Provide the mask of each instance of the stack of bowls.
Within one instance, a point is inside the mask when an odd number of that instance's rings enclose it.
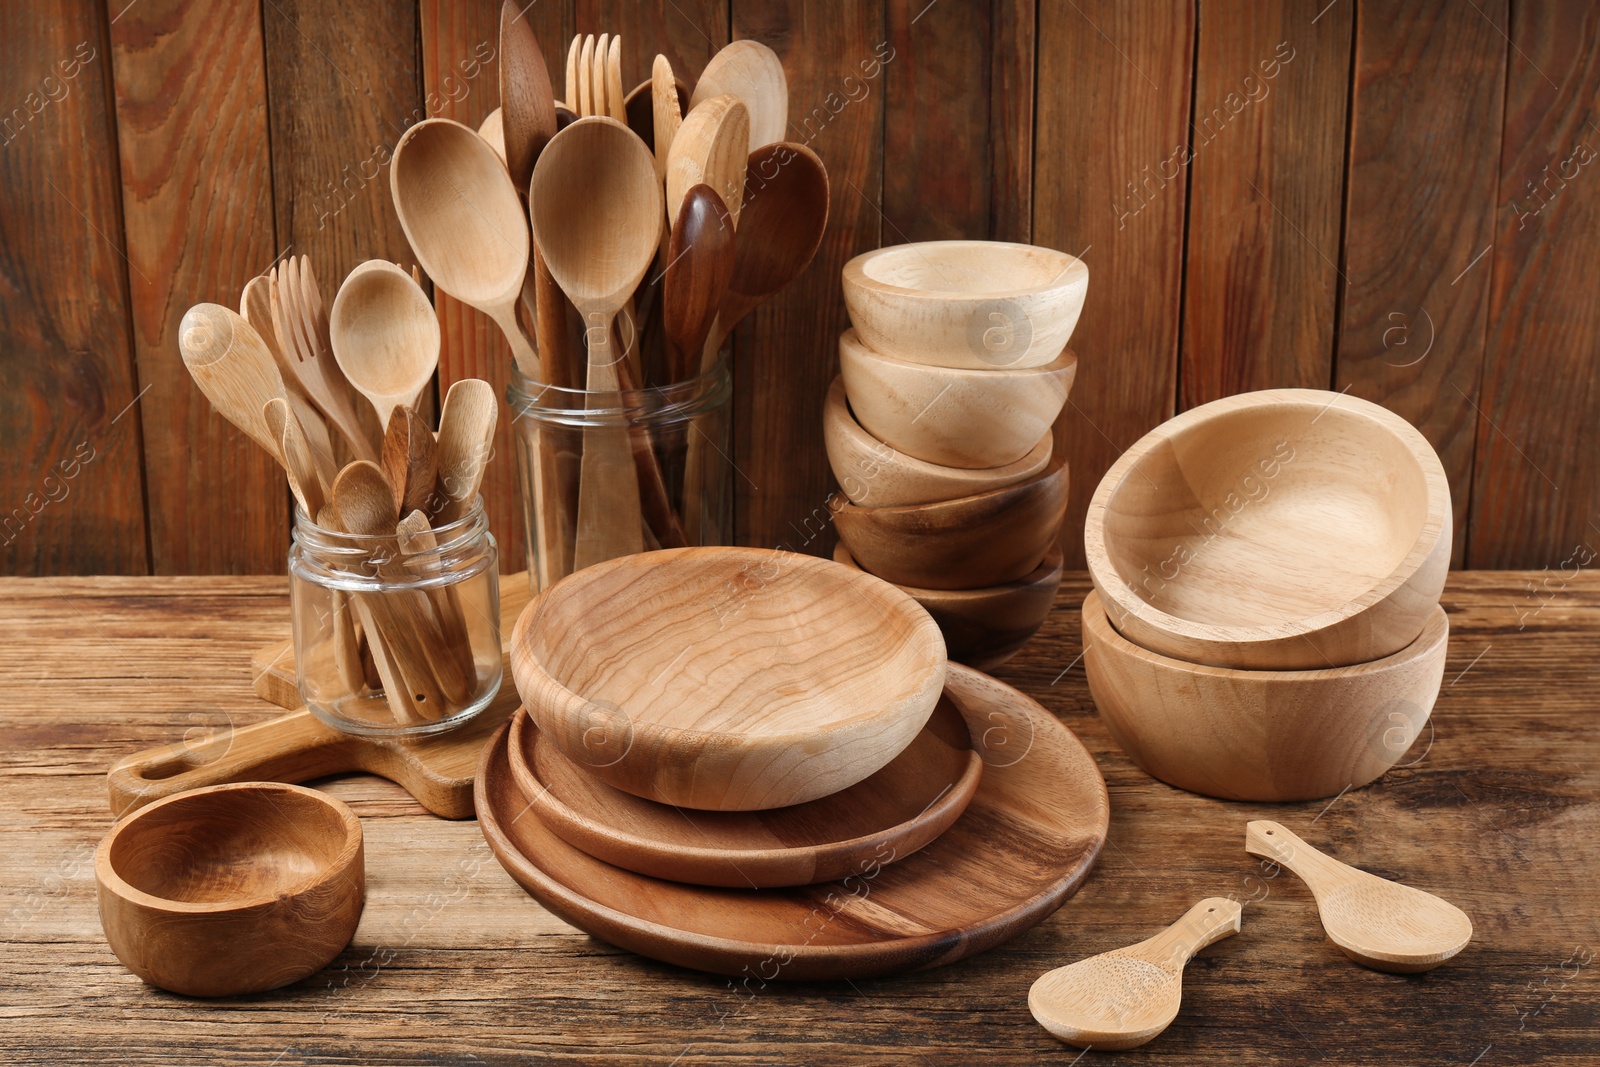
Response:
[[[853,326],[840,339],[841,374],[830,390],[824,413],[824,436],[831,465],[846,499],[833,509],[841,543],[834,558],[898,585],[927,609],[943,631],[951,658],[986,671],[1008,659],[1042,625],[1060,581],[1062,558],[1057,540],[1067,501],[1068,469],[1063,458],[1052,455],[1052,426],[1065,404],[1077,370],[1077,358],[1066,346],[1084,303],[1088,266],[1071,255],[1035,246],[979,241],[941,241],[895,246],[858,256],[843,268],[844,295]]]
[[[1153,776],[1187,790],[1230,799],[1280,801],[1325,797],[1367,784],[1395,765],[1425,727],[1442,680],[1449,623],[1439,604],[1453,542],[1449,486],[1436,453],[1414,426],[1378,405],[1327,390],[1285,389],[1242,394],[1192,409],[1146,434],[1110,468],[1091,501],[1085,529],[1086,557],[1095,589],[1083,606],[1085,661],[1091,692],[1110,731],[1133,760]]]

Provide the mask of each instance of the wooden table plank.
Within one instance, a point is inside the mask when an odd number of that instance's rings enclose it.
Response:
[[[1600,1055],[1600,898],[1600,737],[1593,727],[1600,579],[1586,574],[1532,602],[1526,573],[1455,573],[1444,596],[1453,629],[1444,690],[1427,731],[1393,772],[1374,785],[1328,802],[1270,806],[1227,803],[1184,794],[1146,778],[1117,750],[1095,716],[1080,667],[1077,605],[1088,585],[1071,574],[1044,632],[999,674],[1058,713],[1094,754],[1112,792],[1112,833],[1097,870],[1059,914],[1005,947],[940,971],[869,982],[735,989],[726,981],[626,955],[570,929],[519,891],[491,857],[474,824],[432,819],[389,782],[355,775],[325,785],[363,816],[368,842],[369,902],[355,940],[331,969],[281,991],[223,1002],[195,1001],[149,990],[118,965],[100,936],[89,856],[108,823],[102,771],[117,756],[203,726],[276,714],[250,693],[249,652],[284,632],[287,608],[283,579],[0,579],[0,671],[9,695],[0,726],[0,988],[0,1051],[12,1063],[505,1064],[537,1062],[1007,1064],[1076,1062],[1027,1015],[1026,988],[1045,969],[1146,936],[1203,894],[1234,895],[1247,903],[1243,933],[1205,951],[1190,969],[1180,1019],[1150,1046],[1114,1057],[1091,1052],[1076,1063],[1592,1064]],[[1245,821],[1274,817],[1351,863],[1442,893],[1473,916],[1476,939],[1456,962],[1425,975],[1404,978],[1357,968],[1322,937],[1307,889],[1287,874],[1270,879],[1241,846]]]

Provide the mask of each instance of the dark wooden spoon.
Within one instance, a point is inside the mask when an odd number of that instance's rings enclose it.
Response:
[[[707,184],[698,184],[688,191],[669,241],[663,292],[663,324],[669,345],[669,379],[676,384],[700,373],[700,356],[723,301],[735,268],[736,248],[733,224],[719,195]]]

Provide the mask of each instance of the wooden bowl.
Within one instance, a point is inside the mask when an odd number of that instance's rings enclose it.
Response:
[[[919,605],[887,583],[814,556],[750,548],[686,548],[619,557],[572,574],[541,594],[517,621],[509,653],[517,687],[538,727],[564,754],[616,788],[663,803],[711,810],[756,810],[807,802],[848,788],[886,765],[922,731],[943,689],[946,655],[938,627]]]
[[[1044,560],[1033,572],[1014,582],[984,588],[964,590],[941,590],[902,586],[898,587],[922,605],[938,624],[945,640],[949,659],[986,672],[1006,662],[1038,631],[1053,605],[1063,572],[1063,552],[1058,542],[1053,544]],[[834,560],[850,567],[859,567],[842,541],[834,549]]]
[[[101,920],[112,950],[128,969],[152,986],[191,996],[216,997],[263,991],[292,983],[322,969],[340,954],[356,930],[364,904],[364,856],[361,823],[345,804],[325,794],[295,785],[251,782],[196,789],[156,801],[121,819],[99,845],[95,860]]]
[[[862,429],[849,409],[842,379],[836,377],[825,402],[823,422],[825,448],[839,485],[851,502],[862,507],[900,506],[940,502],[1022,482],[1044,471],[1052,453],[1053,435],[1048,429],[1022,459],[1006,466],[984,469],[956,468],[929,463],[893,449]]]
[[[1058,457],[1045,473],[1027,482],[945,502],[916,506],[864,508],[845,502],[832,505],[839,536],[862,570],[897,585],[940,590],[973,589],[1015,582],[1036,570],[1056,540],[1067,507],[1068,466]]]
[[[953,240],[909,244],[881,249],[855,257],[842,268],[843,290],[850,318],[865,343],[880,352],[918,363],[985,371],[1039,367],[1053,362],[1069,341],[1085,300],[1089,274],[1087,265],[1071,255],[1042,247],[986,241]]]
[[[1193,409],[1158,427],[1134,444],[1107,472],[1089,506],[1085,531],[1087,566],[1115,627],[1146,649],[1198,664],[1256,669],[1315,669],[1369,662],[1408,647],[1434,613],[1450,563],[1452,511],[1448,483],[1437,455],[1420,433],[1395,414],[1362,399],[1320,390],[1283,389],[1241,394]]]
[[[1178,788],[1230,800],[1295,801],[1328,797],[1375,780],[1400,759],[1427,721],[1442,682],[1449,625],[1444,611],[1436,604],[1422,632],[1410,645],[1392,655],[1363,664],[1306,671],[1235,670],[1187,663],[1144,649],[1120,635],[1110,623],[1099,594],[1091,592],[1082,609],[1085,665],[1091,693],[1108,730],[1131,759],[1149,774]]]
[[[851,410],[860,426],[872,436],[903,453],[932,464],[969,469],[995,468],[1018,463],[1049,433],[1069,394],[1077,369],[1076,356],[1068,350],[1058,350],[1056,359],[1038,368],[1001,373],[916,364],[882,354],[862,344],[856,332],[848,329],[840,337],[841,374]]]

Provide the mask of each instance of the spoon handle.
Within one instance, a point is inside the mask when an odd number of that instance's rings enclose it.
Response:
[[[609,559],[643,551],[643,523],[637,475],[628,431],[619,413],[615,425],[596,424],[585,428],[581,463],[577,531],[574,553],[575,570]],[[590,410],[621,406],[618,375],[612,352],[612,314],[586,312],[588,363],[586,403]]]
[[[1242,908],[1238,902],[1223,897],[1211,897],[1199,901],[1169,927],[1126,951],[1130,954],[1144,958],[1175,971],[1181,971],[1188,961],[1202,949],[1241,930]]]
[[[539,361],[534,349],[517,318],[515,298],[511,303],[490,309],[491,316],[504,334],[512,349],[514,359],[518,368],[524,376],[535,380],[539,379]]]
[[[1348,869],[1346,865],[1320,852],[1280,824],[1266,819],[1248,822],[1245,847],[1248,853],[1266,858],[1290,870],[1315,891],[1319,883]]]

